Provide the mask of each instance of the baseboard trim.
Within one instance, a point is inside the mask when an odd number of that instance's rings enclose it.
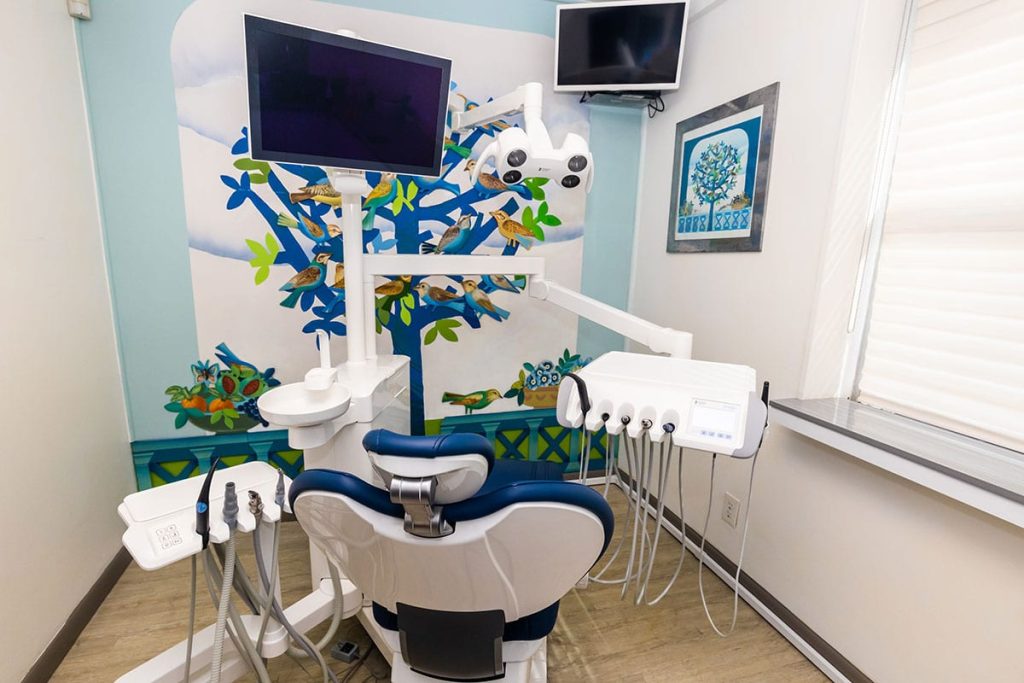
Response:
[[[72,612],[65,623],[50,642],[22,680],[22,683],[46,683],[53,675],[94,615],[131,562],[131,555],[122,546],[99,577]]]
[[[840,683],[873,683],[872,679],[861,670],[748,574],[744,571],[739,575],[740,597],[764,618],[829,678]],[[732,589],[735,585],[736,564],[708,541],[704,547],[706,556],[705,565]],[[683,542],[682,521],[678,515],[666,506],[662,526],[678,541]],[[687,523],[685,535],[686,547],[696,558],[700,553],[701,534]],[[587,479],[587,485],[604,484],[604,477]],[[631,481],[629,475],[619,469],[618,474],[627,485]],[[656,496],[651,496],[654,507],[658,505]]]

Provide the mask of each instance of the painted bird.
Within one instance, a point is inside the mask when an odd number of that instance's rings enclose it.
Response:
[[[471,414],[475,410],[480,410],[487,407],[497,400],[502,398],[501,394],[497,389],[480,390],[466,394],[459,394],[448,392],[444,392],[442,396],[442,402],[462,406],[465,410],[466,414]]]
[[[393,201],[397,193],[396,174],[387,172],[389,173],[382,173],[379,182],[371,191],[364,200],[363,207],[367,212],[363,219],[363,228],[366,229],[372,228],[375,218],[377,209]]]
[[[533,232],[520,223],[512,219],[506,211],[502,210],[498,210],[489,213],[498,222],[498,230],[501,235],[506,238],[508,246],[511,246],[517,243],[522,245],[525,249],[529,250],[533,244]]]
[[[389,280],[389,281],[375,288],[375,293],[382,296],[386,296],[396,298],[403,295],[408,292],[412,277],[409,275],[403,275],[398,278]]]
[[[447,307],[451,308],[460,314],[464,312],[465,304],[462,297],[445,289],[434,286],[430,286],[425,282],[421,282],[413,288],[419,295],[421,301],[429,306],[440,307]]]
[[[484,189],[487,194],[495,195],[507,191],[511,191],[516,193],[528,200],[532,199],[532,195],[528,188],[520,184],[508,185],[494,174],[482,172],[477,180],[477,184]],[[471,159],[466,162],[465,169],[467,172],[471,173],[476,164],[476,160]]]
[[[257,368],[250,363],[239,358],[226,344],[222,342],[215,347],[215,356],[228,367],[238,367],[247,368],[255,371]]]
[[[506,319],[510,316],[509,312],[493,304],[486,293],[478,287],[476,281],[470,279],[466,279],[461,283],[462,287],[466,294],[465,298],[470,307],[479,314],[487,315],[499,321]]]
[[[421,253],[457,254],[469,239],[472,219],[471,215],[463,214],[455,225],[448,228],[437,243],[426,242],[420,245]]]
[[[514,293],[519,293],[521,290],[504,275],[482,275],[482,282],[493,290],[502,290]]]
[[[286,214],[282,213],[278,215],[277,225],[293,229],[297,229],[312,240],[319,242],[325,241],[329,238],[337,237],[341,234],[341,230],[339,226],[331,224],[327,224],[327,232],[325,233],[324,228],[314,221],[300,213],[301,224],[294,218]]]
[[[333,284],[329,285],[329,286],[334,289],[345,290],[345,267],[343,263],[338,263],[336,266]]]
[[[281,291],[290,292],[289,296],[281,302],[281,306],[294,308],[303,293],[317,288],[324,282],[330,255],[326,253],[316,254],[308,267],[298,273],[278,289]]]
[[[337,207],[341,205],[342,199],[341,194],[330,183],[324,182],[322,183],[308,185],[299,189],[298,191],[290,193],[289,198],[292,203],[297,203],[309,199],[332,206]]]

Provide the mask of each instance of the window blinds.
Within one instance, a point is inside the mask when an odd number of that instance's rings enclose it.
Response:
[[[911,39],[904,102],[898,125],[895,155],[857,396],[858,401],[1024,452],[1024,0],[931,0],[918,3]]]

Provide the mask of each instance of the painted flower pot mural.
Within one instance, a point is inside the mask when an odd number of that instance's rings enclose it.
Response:
[[[584,359],[578,354],[571,354],[566,348],[556,362],[544,360],[536,364],[524,363],[518,378],[504,394],[505,398],[516,398],[518,404],[534,408],[552,408],[556,406],[559,385],[565,374],[579,370],[590,362],[591,358]]]
[[[261,371],[251,364],[237,357],[225,343],[217,346],[216,358],[225,366],[208,361],[199,361],[191,367],[194,383],[190,386],[172,385],[165,390],[171,401],[164,406],[166,410],[175,414],[175,427],[179,429],[190,423],[202,430],[217,433],[232,433],[245,432],[259,425],[269,426],[260,414],[256,402],[257,398],[271,388],[281,383],[273,377],[275,368],[268,368]]]

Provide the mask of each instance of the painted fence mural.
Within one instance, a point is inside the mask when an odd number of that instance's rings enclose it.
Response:
[[[453,58],[452,96],[473,107],[530,80],[550,81],[553,46],[549,37],[305,0],[284,4],[269,1],[197,0],[181,15],[171,43],[197,332],[200,350],[226,345],[261,367],[274,366],[273,381],[297,382],[316,361],[315,330],[329,332],[336,362],[344,358],[345,298],[339,207],[320,168],[251,160],[247,135],[243,44],[239,14],[244,11],[327,29],[346,27],[368,39]],[[576,363],[576,317],[522,295],[524,280],[515,274],[413,277],[397,273],[376,283],[376,316],[380,349],[411,357],[411,396],[413,431],[479,430],[462,416],[488,414],[496,418],[522,421],[521,411],[537,406],[550,413],[550,403],[525,399],[547,393],[540,383],[555,378],[557,364]],[[474,187],[469,180],[473,160],[502,128],[522,124],[514,117],[446,139],[440,178],[368,173],[368,181],[374,189],[363,206],[363,248],[366,253],[529,254],[545,256],[551,278],[575,288],[579,286],[585,196],[535,178],[507,187],[490,169]],[[545,119],[556,143],[569,131],[588,136],[586,112],[572,98],[546,94]],[[522,57],[497,64],[482,58],[496,44]],[[169,422],[197,424],[198,416],[168,403]],[[515,457],[548,457],[533,435],[534,446]],[[220,404],[232,421],[247,422],[234,405]]]

